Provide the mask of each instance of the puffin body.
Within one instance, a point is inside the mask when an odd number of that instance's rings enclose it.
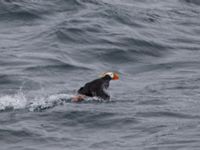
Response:
[[[89,97],[97,97],[105,100],[109,100],[110,98],[110,97],[106,91],[104,90],[108,89],[109,85],[109,82],[112,80],[118,80],[119,78],[118,74],[116,73],[110,72],[106,72],[108,73],[104,73],[101,78],[97,79],[87,83],[82,87],[78,90],[78,96],[74,97],[73,100],[76,101],[82,101],[86,96]]]
[[[109,87],[109,83],[111,79],[110,76],[106,75],[105,77],[97,79],[88,83],[87,83],[82,87],[78,90],[78,94],[81,94],[86,96],[93,97],[95,96],[100,98],[108,100],[109,98],[110,100],[110,96],[104,91]]]

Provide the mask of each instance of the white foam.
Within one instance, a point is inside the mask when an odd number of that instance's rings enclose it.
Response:
[[[27,100],[24,94],[20,92],[14,95],[5,95],[0,97],[0,109],[1,111],[7,109],[7,108],[16,109],[21,109],[25,108],[27,104]]]
[[[50,96],[45,98],[43,97],[36,97],[28,101],[24,94],[20,91],[19,93],[12,95],[6,95],[0,96],[0,111],[2,111],[8,109],[28,109],[31,111],[39,110],[53,107],[60,104],[70,100],[70,99],[72,96],[73,95],[65,94],[60,94],[50,95]]]
[[[27,106],[30,111],[40,110],[54,107],[54,106],[64,103],[62,102],[66,102],[66,101],[71,99],[72,95],[66,94],[54,94],[56,95],[52,95],[46,98],[40,97],[33,98],[35,99]]]
[[[67,94],[57,94],[51,95],[47,97],[35,97],[32,99],[27,100],[26,96],[21,91],[17,94],[11,95],[0,96],[0,111],[2,111],[8,109],[27,109],[30,111],[39,111],[61,105],[67,102],[71,102],[71,97],[72,99],[73,95]],[[91,97],[87,97],[85,100],[85,102],[99,101],[103,101],[102,100],[96,97],[90,98]]]

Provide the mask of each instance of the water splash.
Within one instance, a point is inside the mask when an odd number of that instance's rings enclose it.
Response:
[[[61,94],[49,95],[51,96],[44,98],[46,97],[36,97],[30,100],[27,99],[24,93],[20,91],[16,94],[12,95],[5,95],[0,97],[0,111],[10,110],[27,109],[30,111],[41,111],[45,109],[52,108],[56,106],[61,105],[67,102],[71,102],[71,99],[72,95],[68,94]]]
[[[0,97],[0,111],[1,111],[9,109],[21,109],[25,108],[27,104],[27,100],[25,96],[22,92],[20,92],[14,95],[5,95]]]
[[[62,105],[66,103],[73,103],[71,100],[74,95],[70,94],[54,94],[56,95],[51,95],[46,98],[42,97],[35,98],[32,102],[27,105],[27,107],[29,110],[30,111],[41,111],[52,108],[57,106]],[[86,98],[85,98],[83,102],[80,103],[89,103],[93,102],[91,103],[99,102],[103,102],[105,101],[97,97],[88,97]],[[73,102],[75,103],[77,102]]]
[[[71,99],[72,95],[68,94],[57,94],[53,95],[50,95],[50,96],[46,98],[42,97],[38,97],[34,98],[34,100],[27,105],[27,107],[29,110],[30,111],[41,111],[46,109],[56,107],[54,106],[62,105],[67,102],[71,102]]]
[[[74,95],[70,94],[57,94],[51,95],[47,97],[35,97],[29,101],[26,97],[23,92],[20,92],[14,95],[7,95],[0,97],[0,111],[9,110],[27,109],[30,111],[41,111],[52,108],[57,106],[62,105],[66,103],[71,103],[71,100]],[[105,102],[105,101],[97,97],[88,97],[84,99],[84,103],[86,103]]]

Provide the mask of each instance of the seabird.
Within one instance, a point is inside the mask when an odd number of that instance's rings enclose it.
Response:
[[[85,99],[83,98],[90,97],[97,97],[101,99],[108,100],[110,99],[110,97],[106,91],[104,90],[108,89],[109,85],[109,82],[112,80],[117,80],[119,79],[119,75],[117,73],[113,72],[105,72],[107,73],[103,73],[101,77],[85,84],[85,85],[78,90],[77,95],[72,98],[72,101],[76,102],[80,102],[81,101]]]

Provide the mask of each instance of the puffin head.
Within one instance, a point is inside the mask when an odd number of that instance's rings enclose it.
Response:
[[[112,80],[118,80],[119,79],[119,75],[117,73],[113,72],[106,72],[102,74],[101,77],[109,76],[111,79]]]

